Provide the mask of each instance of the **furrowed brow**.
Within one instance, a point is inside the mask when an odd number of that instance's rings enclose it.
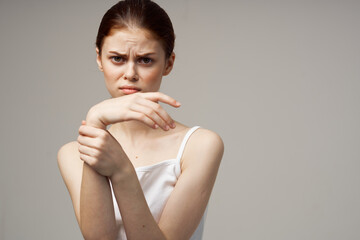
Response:
[[[153,52],[149,52],[147,53],[140,53],[135,55],[138,57],[146,57],[151,55],[155,55],[157,53]]]
[[[126,56],[126,53],[122,53],[115,51],[109,51],[109,54],[115,54],[121,56]]]

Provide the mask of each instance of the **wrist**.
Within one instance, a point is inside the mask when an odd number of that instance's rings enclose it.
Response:
[[[131,163],[127,164],[121,164],[123,165],[120,169],[116,171],[110,176],[109,175],[109,179],[112,183],[113,185],[117,184],[116,185],[120,184],[120,185],[124,184],[128,185],[132,176],[136,175],[135,169]]]
[[[100,109],[96,106],[98,105],[93,105],[95,106],[91,107],[87,114],[86,119],[86,124],[97,128],[106,129],[106,124],[104,124],[101,118],[101,114]]]

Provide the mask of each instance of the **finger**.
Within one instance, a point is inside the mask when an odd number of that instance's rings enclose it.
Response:
[[[78,148],[78,149],[80,153],[80,154],[84,154],[92,157],[97,157],[98,153],[98,151],[96,149],[80,144]]]
[[[175,128],[175,122],[165,110],[165,109],[161,107],[161,105],[152,101],[142,98],[141,98],[138,103],[147,107],[151,109],[163,120],[164,124],[168,125],[170,127]],[[154,119],[156,123],[157,122],[158,123],[159,122]],[[162,124],[161,126],[163,126]],[[166,127],[165,125],[164,127]]]
[[[155,102],[160,101],[164,103],[168,104],[174,107],[180,107],[181,105],[181,103],[177,101],[173,98],[163,93],[159,92],[146,92],[148,93],[143,93],[145,98],[151,100]]]
[[[130,110],[141,113],[145,114],[145,115],[158,125],[162,127],[165,130],[169,130],[169,126],[168,125],[151,107],[148,107],[140,104],[136,104],[131,106]]]
[[[98,138],[89,137],[84,135],[79,135],[77,139],[77,140],[79,144],[93,148],[99,149],[98,145],[99,146],[100,145],[99,140]]]
[[[103,134],[103,132],[104,130],[90,126],[86,125],[81,125],[79,128],[79,134],[91,137],[96,137],[101,136],[99,135]]]
[[[80,159],[86,163],[90,166],[92,166],[92,165],[95,161],[96,160],[92,157],[85,154],[81,154],[80,152]]]
[[[128,114],[128,120],[137,120],[144,123],[150,127],[153,128],[158,128],[158,125],[150,118],[143,113],[135,111],[130,111]]]

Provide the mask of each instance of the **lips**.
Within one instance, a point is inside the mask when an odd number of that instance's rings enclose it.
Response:
[[[130,94],[135,93],[139,91],[140,91],[140,89],[134,86],[124,86],[120,87],[120,88],[124,94]]]

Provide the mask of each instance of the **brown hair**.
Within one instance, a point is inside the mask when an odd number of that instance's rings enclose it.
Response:
[[[96,45],[101,55],[101,50],[104,39],[109,34],[112,29],[129,28],[142,28],[147,30],[153,34],[157,39],[161,41],[165,53],[165,57],[169,58],[173,51],[174,47],[175,36],[171,20],[165,11],[157,4],[149,0],[123,0],[125,1],[120,1],[108,10],[103,17],[99,27],[96,41]]]

